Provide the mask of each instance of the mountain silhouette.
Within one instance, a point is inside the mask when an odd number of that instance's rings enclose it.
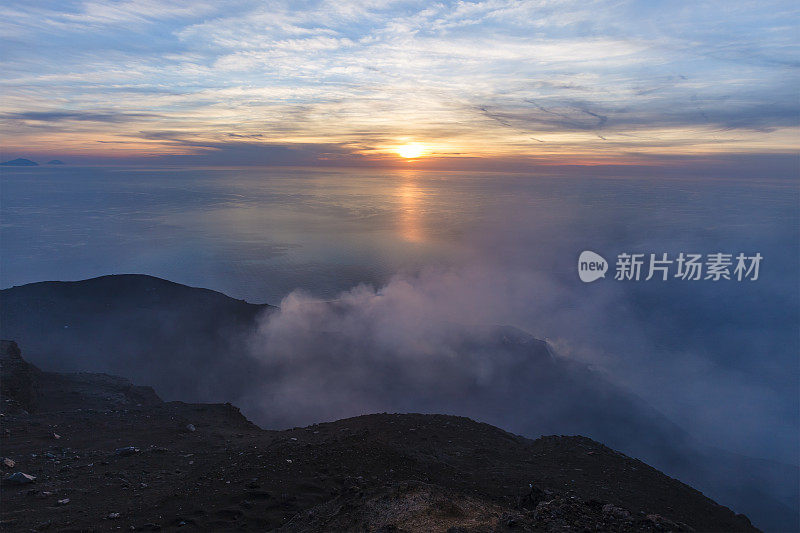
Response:
[[[0,163],[0,165],[5,166],[38,166],[38,163],[35,162],[28,159],[21,158],[17,158],[12,160]]]

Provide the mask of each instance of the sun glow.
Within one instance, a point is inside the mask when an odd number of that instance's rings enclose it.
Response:
[[[423,156],[427,151],[425,145],[418,143],[409,143],[404,145],[403,145],[396,148],[395,151],[398,155],[406,159],[414,159]]]

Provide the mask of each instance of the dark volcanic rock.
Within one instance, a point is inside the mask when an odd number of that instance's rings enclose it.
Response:
[[[35,482],[36,477],[22,472],[16,472],[11,474],[3,480],[4,483],[10,485],[24,485],[29,484]]]
[[[14,341],[0,340],[0,398],[2,402],[4,411],[15,413],[22,411],[32,411],[36,409],[38,393],[34,375],[38,371],[22,359],[20,349]]]
[[[245,352],[245,335],[254,328],[256,316],[272,307],[247,303],[210,290],[189,287],[154,277],[141,275],[114,275],[76,282],[43,282],[0,290],[0,338],[13,338],[25,346],[31,362],[48,370],[75,372],[86,371],[122,375],[135,382],[147,383],[167,399],[198,401],[232,400],[230,393],[242,388],[242,378],[257,379],[261,368]]]
[[[26,412],[30,413],[67,411],[77,409],[91,409],[102,410],[127,406],[151,406],[162,403],[151,387],[136,386],[123,378],[104,374],[82,373],[62,373],[44,372],[22,359],[20,351],[15,342],[2,340],[0,344],[0,392],[4,410],[13,413]],[[60,435],[54,432],[50,435],[56,439],[60,439]]]
[[[110,387],[106,378],[56,381],[39,389],[41,407],[77,392],[76,401],[60,410],[40,408],[30,413],[2,412],[3,454],[17,458],[18,467],[38,479],[31,485],[0,484],[0,522],[19,531],[47,527],[57,530],[103,530],[112,527],[138,531],[183,528],[215,531],[439,531],[443,532],[550,531],[756,531],[747,520],[645,464],[584,437],[545,437],[533,441],[463,417],[413,414],[375,414],[285,431],[263,431],[246,420],[232,405],[170,403],[131,404],[126,393],[104,397]],[[62,436],[55,447],[48,434],[56,428]],[[13,350],[19,367],[25,365],[17,350]],[[194,433],[182,430],[190,423],[196,426]],[[114,453],[118,450],[139,449],[134,453]]]

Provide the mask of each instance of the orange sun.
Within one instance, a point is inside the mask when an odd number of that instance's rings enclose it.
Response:
[[[407,159],[415,159],[420,157],[426,154],[427,150],[426,146],[422,144],[418,143],[407,143],[407,144],[399,146],[395,148],[395,152],[401,157]]]

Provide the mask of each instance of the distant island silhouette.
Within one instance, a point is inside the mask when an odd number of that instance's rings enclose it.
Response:
[[[47,162],[48,165],[63,165],[65,164],[63,161],[56,159],[54,159]]]
[[[35,162],[28,159],[22,158],[18,158],[16,159],[0,163],[0,165],[5,166],[38,166],[38,163]]]

